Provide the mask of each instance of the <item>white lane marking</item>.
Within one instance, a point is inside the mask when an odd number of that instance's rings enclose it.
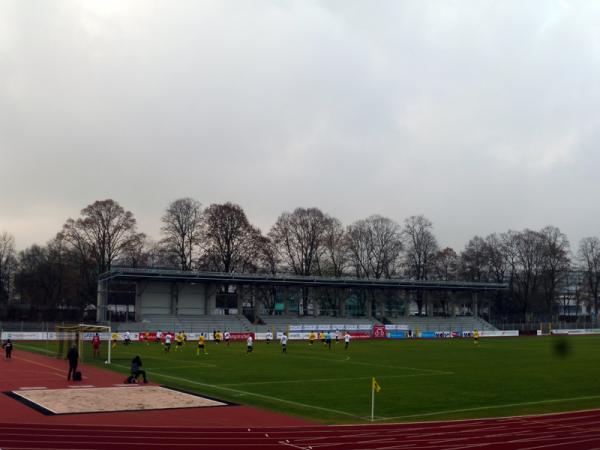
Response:
[[[21,387],[17,390],[43,390],[48,388],[44,386],[34,386],[32,387]]]
[[[364,377],[344,378],[332,378],[312,379],[282,380],[265,381],[255,382],[229,383],[222,384],[221,386],[234,386],[257,385],[285,384],[294,383],[324,382],[331,382],[350,381],[363,380],[370,381],[371,377],[362,376]],[[377,379],[400,378],[422,377],[429,376],[446,376],[446,374],[438,373],[425,373],[421,374],[399,375],[379,375]]]
[[[303,359],[308,359],[343,363],[355,365],[361,365],[373,367],[377,367],[395,369],[400,369],[433,373],[448,375],[454,375],[455,372],[432,369],[411,367],[405,366],[394,366],[355,361],[354,360],[350,361],[349,358],[345,359],[323,358],[293,354],[288,357]]]
[[[92,385],[69,385],[68,388],[74,389],[89,388],[93,388],[96,386]]]
[[[523,402],[477,407],[451,410],[446,410],[434,412],[399,416],[389,417],[383,417],[375,420],[375,421],[400,419],[418,417],[425,417],[446,414],[475,411],[499,409],[512,407],[554,403],[560,403],[583,400],[587,400],[600,399],[600,395],[594,396],[586,396],[567,398],[543,400],[539,401]],[[512,416],[516,418],[520,416]]]

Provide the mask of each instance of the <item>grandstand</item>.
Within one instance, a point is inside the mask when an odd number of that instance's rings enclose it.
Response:
[[[188,315],[184,316],[176,315],[145,315],[143,320],[138,322],[114,322],[112,328],[117,331],[130,331],[134,332],[145,331],[155,331],[160,330],[167,331],[178,331],[182,330],[189,333],[198,332],[210,332],[217,330],[235,332],[247,332],[254,331],[254,326],[242,315]]]
[[[110,324],[113,330],[128,331],[184,330],[188,332],[227,330],[234,332],[259,332],[275,328],[285,328],[290,325],[370,325],[381,324],[375,316],[383,320],[384,307],[381,301],[367,302],[359,317],[354,315],[357,311],[350,310],[347,301],[351,296],[369,291],[397,294],[399,308],[406,309],[406,292],[462,293],[473,314],[471,318],[403,317],[392,319],[413,329],[438,331],[472,329],[491,330],[495,328],[477,318],[478,293],[507,289],[507,284],[386,279],[307,277],[288,275],[250,274],[121,268],[114,268],[99,277],[98,285],[97,322]],[[305,313],[319,307],[301,300],[302,295],[332,288],[346,293],[346,297],[339,296],[333,308],[340,316],[313,316]],[[261,290],[275,293],[284,315],[266,315],[259,299]],[[119,317],[113,311],[128,311]]]
[[[498,329],[478,316],[461,316],[449,317],[435,316],[431,317],[421,316],[407,316],[405,317],[399,317],[387,321],[394,324],[405,325],[411,330],[430,331],[456,331],[456,332],[477,330],[482,331],[495,331]]]

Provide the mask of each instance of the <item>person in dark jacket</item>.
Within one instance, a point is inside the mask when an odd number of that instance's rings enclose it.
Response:
[[[138,355],[133,358],[131,365],[131,373],[132,379],[136,380],[136,382],[140,375],[141,377],[142,375],[143,379],[144,383],[145,383],[149,382],[147,380],[146,371],[142,369],[142,364],[143,366],[141,359]]]
[[[5,358],[7,359],[11,359],[11,357],[13,346],[11,339],[7,339],[7,340],[3,345],[4,350],[5,348]]]
[[[73,344],[69,351],[68,351],[66,359],[69,361],[69,368],[67,380],[70,381],[72,376],[74,378],[75,373],[77,369],[79,356],[76,344]]]

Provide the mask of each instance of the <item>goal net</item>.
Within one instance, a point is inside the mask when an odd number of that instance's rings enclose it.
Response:
[[[92,360],[94,359],[103,360],[110,364],[111,360],[111,328],[107,326],[81,324],[75,325],[56,326],[57,352],[57,358],[65,359],[69,350],[74,344],[77,348],[80,361]],[[96,351],[93,344],[94,338],[97,335],[100,342]]]

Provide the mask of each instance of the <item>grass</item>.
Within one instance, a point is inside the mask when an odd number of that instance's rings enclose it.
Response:
[[[290,341],[287,355],[282,354],[278,343],[256,342],[254,353],[246,356],[244,343],[221,344],[207,343],[207,355],[196,356],[196,344],[189,341],[182,351],[166,354],[160,344],[148,345],[137,343],[126,346],[120,344],[113,352],[113,363],[107,368],[128,374],[131,359],[139,353],[151,381],[238,403],[253,405],[326,423],[362,423],[370,421],[371,395],[371,377],[375,377],[383,390],[375,396],[375,421],[380,422],[395,422],[490,417],[600,408],[598,384],[600,377],[600,337],[594,336],[563,337],[535,337],[484,339],[477,346],[470,339],[353,341],[346,352],[341,342],[328,350],[320,344],[309,346],[306,342]],[[36,349],[32,344],[22,344],[23,349]],[[90,363],[104,366],[104,359]],[[40,345],[36,350],[44,352],[46,345]],[[86,350],[86,362],[91,359]]]

